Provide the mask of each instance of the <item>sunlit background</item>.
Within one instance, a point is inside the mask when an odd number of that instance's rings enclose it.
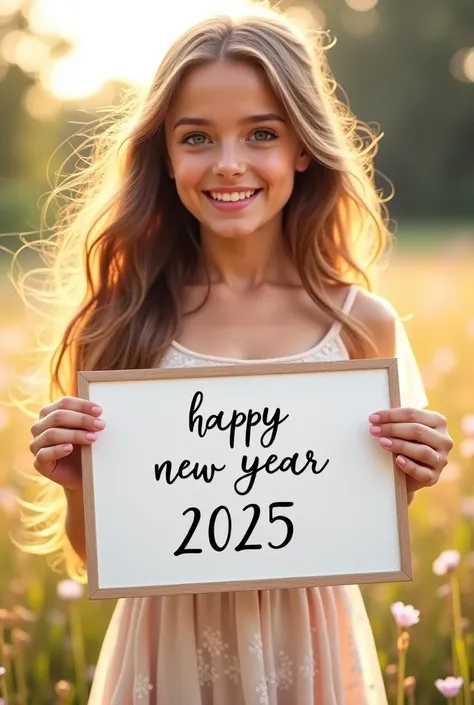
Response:
[[[35,118],[49,119],[59,110],[63,101],[84,101],[107,89],[111,80],[145,86],[150,81],[157,64],[172,38],[192,22],[211,13],[225,10],[238,11],[248,4],[243,0],[209,0],[172,2],[164,10],[161,2],[146,0],[134,0],[133,7],[129,2],[118,3],[113,0],[82,0],[80,4],[72,0],[2,0],[0,7],[0,21],[4,26],[12,22],[13,26],[4,34],[0,47],[2,63],[0,76],[5,78],[9,65],[15,65],[38,81],[24,96],[25,109]],[[340,22],[343,29],[354,36],[363,37],[376,33],[381,21],[381,7],[387,2],[376,0],[347,0],[340,10]],[[449,70],[455,79],[462,82],[474,82],[474,41],[471,30],[471,43],[454,49],[449,61]],[[328,26],[324,9],[315,3],[306,6],[288,4],[287,10],[304,25],[324,29]],[[420,8],[419,12],[430,26],[433,22],[433,10],[425,15]],[[445,16],[438,19],[438,30],[444,29]]]
[[[412,628],[406,675],[416,678],[414,698],[407,692],[407,704],[437,705],[445,701],[433,685],[436,678],[452,675],[450,580],[433,574],[432,563],[443,548],[459,549],[463,628],[473,672],[474,566],[474,283],[474,3],[470,0],[288,0],[279,4],[304,26],[326,32],[332,69],[357,115],[385,133],[376,160],[381,187],[391,192],[387,177],[396,189],[389,210],[397,226],[397,238],[390,268],[380,281],[380,290],[407,320],[406,326],[420,364],[432,407],[447,415],[456,444],[451,461],[437,487],[422,493],[410,510],[415,581],[411,584],[366,587],[364,591],[391,700],[395,704],[397,632],[388,606],[397,598],[421,609],[420,623]],[[15,499],[22,485],[16,471],[31,465],[28,449],[30,420],[6,403],[13,372],[22,369],[33,392],[41,382],[37,368],[24,359],[25,347],[37,319],[23,308],[6,275],[19,234],[37,230],[40,223],[40,209],[57,168],[80,142],[75,133],[119,98],[124,87],[146,88],[165,50],[180,31],[209,12],[243,9],[245,0],[122,0],[0,0],[0,234],[0,392],[0,675],[0,682],[21,692],[21,665],[24,660],[29,697],[10,702],[32,705],[83,702],[113,603],[89,603],[76,587],[56,584],[65,576],[52,573],[41,559],[31,560],[12,547],[7,532],[17,526],[18,516]],[[77,620],[69,621],[77,607],[83,633],[77,633]]]

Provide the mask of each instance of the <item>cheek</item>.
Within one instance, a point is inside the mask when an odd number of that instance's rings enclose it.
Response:
[[[202,184],[208,169],[208,165],[206,160],[195,155],[182,155],[177,159],[173,160],[173,169],[174,177],[178,191],[196,189]]]
[[[199,195],[197,192],[200,191],[199,185],[203,183],[202,178],[203,171],[194,160],[188,160],[183,159],[173,163],[173,173],[175,186],[180,200],[188,211],[197,217],[199,209],[199,205],[198,201]]]
[[[275,151],[273,152],[268,152],[260,162],[260,172],[271,187],[278,189],[286,190],[293,185],[295,168],[294,155],[287,152]]]

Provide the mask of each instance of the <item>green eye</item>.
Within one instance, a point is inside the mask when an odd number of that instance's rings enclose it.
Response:
[[[276,133],[271,130],[267,128],[265,129],[261,128],[254,131],[253,135],[254,141],[262,142],[266,141],[270,141],[277,138]]]
[[[205,144],[207,138],[204,134],[200,133],[195,133],[188,135],[183,138],[182,142],[194,146],[200,146]]]

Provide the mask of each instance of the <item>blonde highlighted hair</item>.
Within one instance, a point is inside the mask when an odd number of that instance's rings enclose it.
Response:
[[[384,202],[374,185],[373,159],[379,140],[336,98],[336,86],[327,64],[323,33],[307,36],[279,12],[258,8],[236,18],[220,15],[202,21],[181,35],[164,57],[145,97],[129,99],[113,117],[112,123],[92,139],[93,154],[85,167],[64,180],[50,195],[46,207],[63,194],[68,200],[59,212],[47,248],[49,256],[45,270],[49,278],[48,302],[53,304],[50,329],[53,334],[43,354],[50,363],[50,388],[47,401],[76,393],[77,370],[145,368],[157,365],[172,340],[181,321],[183,290],[197,268],[199,253],[199,224],[183,207],[166,167],[164,117],[185,73],[202,63],[225,59],[248,62],[259,67],[287,114],[311,160],[308,170],[295,176],[295,186],[284,213],[284,235],[303,285],[317,306],[343,324],[343,334],[353,357],[370,357],[374,349],[366,331],[336,308],[325,293],[328,283],[353,283],[371,289],[370,271],[385,251],[388,236]],[[24,503],[25,550],[65,559],[68,573],[77,579],[85,579],[85,572],[70,545],[65,531],[66,501],[62,488],[41,476],[34,477],[40,493],[32,503]],[[22,295],[43,296],[23,280],[19,285]]]

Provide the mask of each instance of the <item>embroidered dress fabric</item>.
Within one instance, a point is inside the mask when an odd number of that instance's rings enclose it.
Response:
[[[334,587],[122,599],[118,602],[102,646],[88,705],[388,705],[370,624],[358,585]],[[420,374],[403,325],[397,321],[397,352],[403,406],[423,407],[427,402]],[[348,353],[341,339],[339,325],[335,324],[319,344],[305,353],[261,362],[310,362],[348,359]],[[173,343],[162,362],[165,367],[185,367],[256,362],[203,356]],[[349,292],[343,310],[349,311],[356,294],[355,286]]]

